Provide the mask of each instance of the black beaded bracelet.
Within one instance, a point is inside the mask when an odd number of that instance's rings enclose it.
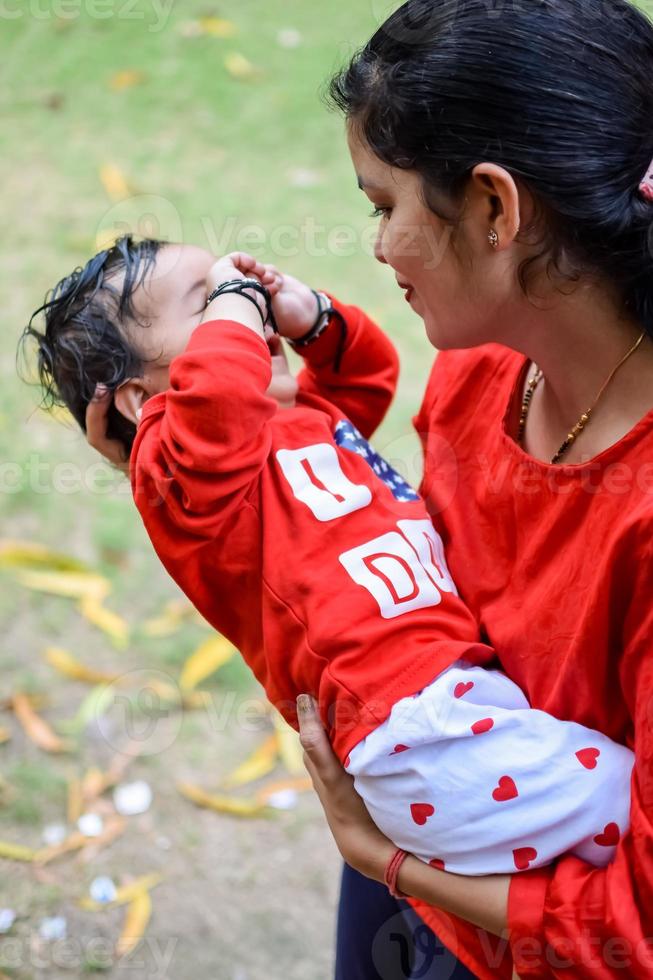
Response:
[[[277,325],[272,311],[270,291],[256,279],[246,278],[244,279],[234,279],[222,284],[211,293],[207,300],[206,307],[221,295],[232,294],[240,295],[255,305],[261,317],[263,326],[269,323],[275,333],[278,333]],[[266,313],[262,310],[260,305],[255,298],[248,294],[248,290],[252,290],[263,296],[266,304]]]
[[[318,304],[318,316],[313,326],[303,337],[289,341],[292,347],[300,352],[314,343],[321,337],[334,319],[338,322],[341,330],[341,337],[334,361],[334,372],[339,372],[348,334],[347,324],[343,316],[333,306],[329,299],[328,306],[323,309],[319,294],[315,290],[311,290]]]
[[[315,322],[308,332],[300,338],[289,341],[293,347],[300,349],[312,345],[322,335],[329,325],[330,315],[333,311],[331,304],[323,309],[320,295],[314,290],[311,291],[316,300],[318,308],[318,314]]]

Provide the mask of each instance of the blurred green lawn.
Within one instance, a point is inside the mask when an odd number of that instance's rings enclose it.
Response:
[[[163,641],[145,637],[138,626],[178,594],[154,557],[131,502],[128,484],[102,467],[74,428],[61,425],[38,409],[38,393],[18,380],[15,367],[16,339],[49,287],[96,251],[96,242],[113,230],[151,233],[224,251],[246,246],[306,281],[365,307],[387,329],[399,347],[403,366],[400,394],[375,444],[415,482],[419,478],[418,447],[410,426],[432,358],[421,324],[408,310],[390,272],[376,264],[361,243],[371,241],[370,205],[357,188],[340,118],[327,112],[319,97],[327,77],[370,33],[389,5],[383,0],[283,3],[279,0],[183,0],[159,8],[144,0],[58,0],[13,0],[0,9],[0,184],[2,191],[0,385],[0,537],[40,542],[86,561],[109,578],[115,588],[107,604],[134,628],[129,650],[120,653],[65,600],[23,590],[8,571],[0,573],[0,696],[22,689],[48,694],[50,721],[73,716],[87,689],[58,676],[43,661],[43,649],[53,643],[67,648],[87,664],[124,671],[159,668],[174,674],[205,633],[195,625]],[[154,928],[162,938],[185,926],[188,942],[170,977],[328,977],[337,859],[313,800],[268,829],[199,811],[175,796],[174,781],[192,771],[197,781],[208,783],[255,747],[257,739],[232,729],[216,734],[198,714],[190,714],[171,752],[138,762],[135,773],[155,786],[154,830],[169,835],[178,858],[164,857],[176,887],[155,900]],[[96,744],[84,744],[70,757],[47,756],[26,739],[10,712],[0,712],[0,722],[13,738],[0,749],[0,772],[13,790],[0,804],[0,839],[40,847],[43,824],[63,819],[66,781],[91,765],[107,762]],[[0,861],[0,904],[19,909],[18,936],[28,937],[42,915],[64,911],[79,936],[90,927],[72,909],[98,868],[58,865],[41,881],[26,866]],[[157,861],[151,828],[142,840],[133,835],[100,858],[102,873],[147,872]],[[285,841],[297,858],[290,869],[269,872],[254,862],[254,844],[266,835],[271,853]],[[254,688],[247,669],[233,661],[208,687],[217,692],[235,691],[240,699]],[[193,36],[190,24],[202,16],[225,18],[236,26],[233,37]],[[109,198],[99,174],[107,165],[120,171],[130,186],[130,198],[117,204]],[[225,57],[242,54],[257,70],[252,79],[236,79],[225,68]],[[0,940],[0,969],[22,979],[41,975],[25,963],[3,962]],[[278,35],[281,30],[298,32],[298,46],[285,48]],[[248,928],[261,950],[242,950]],[[254,226],[262,247],[238,236]],[[255,919],[240,914],[234,887]],[[301,916],[307,902],[315,911],[306,923]],[[287,913],[296,904],[300,922]],[[224,864],[213,868],[218,851]]]

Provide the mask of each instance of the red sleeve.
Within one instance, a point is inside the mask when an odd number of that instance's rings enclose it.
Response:
[[[636,759],[632,785],[631,827],[619,844],[614,862],[601,871],[574,857],[564,857],[553,867],[513,876],[509,901],[509,924],[516,971],[521,978],[613,978],[640,980],[653,977],[653,606],[650,588],[653,577],[653,529],[649,525],[644,533],[640,532],[623,546],[630,554],[630,574],[624,576],[632,595],[624,617],[623,655],[620,667],[621,684],[633,721],[632,746]],[[615,578],[619,578],[620,570],[615,568]]]
[[[399,373],[399,360],[393,344],[380,328],[359,308],[342,304],[330,297],[335,308],[344,318],[347,328],[346,341],[338,372],[334,368],[342,333],[337,319],[333,318],[325,332],[314,344],[300,352],[306,364],[298,379],[301,392],[319,395],[337,407],[360,431],[366,438],[370,437],[382,421],[394,397]]]
[[[200,325],[194,332],[184,353],[175,359],[170,368],[170,389],[146,403],[131,457],[131,476],[136,502],[144,517],[155,518],[157,507],[172,513],[173,522],[199,533],[210,532],[217,516],[223,518],[238,505],[264,466],[270,450],[271,436],[269,423],[276,411],[276,403],[265,394],[271,379],[270,354],[266,343],[249,328],[232,321],[212,321]]]

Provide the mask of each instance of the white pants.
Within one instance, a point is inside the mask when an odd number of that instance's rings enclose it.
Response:
[[[598,867],[611,862],[619,838],[628,827],[633,753],[597,732],[571,722],[561,722],[546,713],[531,709],[521,690],[502,673],[457,662],[420,693],[396,703],[387,721],[352,749],[346,766],[377,827],[398,846],[437,867],[465,875],[512,873],[544,865],[568,850]]]

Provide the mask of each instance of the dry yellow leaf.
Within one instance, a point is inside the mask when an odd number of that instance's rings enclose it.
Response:
[[[80,853],[80,860],[87,863],[95,860],[99,851],[111,843],[125,832],[127,825],[127,821],[121,816],[115,815],[106,819],[104,825],[102,832],[98,837],[85,840],[85,844]]]
[[[139,70],[131,69],[127,69],[116,72],[112,75],[109,81],[109,88],[113,91],[121,91],[143,83],[146,77],[145,73]]]
[[[62,648],[56,647],[48,647],[45,652],[45,657],[48,663],[60,673],[69,678],[93,684],[108,683],[113,683],[117,681],[118,675],[94,670],[78,662],[71,653]]]
[[[100,169],[99,174],[101,182],[109,198],[112,202],[117,203],[130,197],[132,192],[126,178],[121,170],[116,166],[112,164],[103,164]]]
[[[236,652],[233,646],[223,637],[218,635],[208,639],[189,657],[183,666],[179,681],[182,692],[192,691],[203,681],[232,659]]]
[[[25,862],[33,862],[36,852],[29,848],[19,845],[3,841],[0,841],[0,858]]]
[[[166,604],[160,616],[154,617],[145,621],[142,626],[142,633],[149,637],[158,638],[170,636],[179,630],[184,622],[193,621],[205,626],[206,622],[189,602],[185,600],[174,600]]]
[[[239,53],[232,53],[226,56],[224,63],[227,72],[234,78],[240,81],[244,81],[251,80],[261,74],[260,70],[255,66],[243,55]]]
[[[314,788],[310,777],[297,777],[289,779],[277,781],[263,787],[256,793],[256,800],[262,804],[267,804],[270,798],[275,794],[290,790],[299,793],[310,791]]]
[[[47,697],[42,694],[25,694],[24,696],[31,706],[36,710],[40,710],[47,706],[49,702]],[[13,710],[13,697],[11,696],[1,699],[0,700],[0,710],[11,711]]]
[[[82,615],[90,622],[108,635],[117,649],[126,649],[129,644],[129,626],[123,618],[103,606],[99,600],[92,596],[86,596],[81,599],[79,608]]]
[[[92,598],[99,602],[109,594],[111,588],[109,583],[104,577],[92,572],[72,571],[47,571],[23,570],[19,569],[16,574],[17,580],[27,588],[69,598]]]
[[[303,752],[298,733],[292,729],[279,713],[275,711],[273,715],[273,722],[277,736],[279,753],[286,768],[291,775],[303,775],[306,771],[303,760]]]
[[[207,16],[199,18],[197,22],[199,29],[199,33],[205,34],[217,38],[229,38],[234,36],[237,32],[236,25],[230,21],[222,18]]]
[[[54,571],[69,571],[83,572],[87,571],[86,566],[81,562],[68,556],[52,551],[46,547],[37,543],[6,539],[0,539],[0,566],[44,569],[44,568]]]
[[[152,678],[146,686],[160,696],[163,701],[172,704],[180,704],[185,708],[190,710],[206,708],[208,699],[210,699],[210,693],[206,691],[195,691],[181,692],[180,688],[171,683],[168,683],[158,678]]]
[[[109,903],[99,903],[90,898],[86,897],[78,901],[78,906],[82,909],[89,911],[97,911],[114,908],[130,903],[139,893],[150,891],[163,881],[163,875],[156,873],[142,876],[117,890],[115,899]]]
[[[279,754],[277,737],[276,733],[272,733],[259,747],[252,755],[227,777],[224,783],[225,787],[233,787],[250,783],[267,775],[274,770],[277,764]]]
[[[131,900],[126,913],[122,931],[116,946],[116,955],[120,957],[129,955],[138,945],[143,937],[151,918],[152,908],[152,901],[148,891],[141,891]]]
[[[41,867],[59,857],[84,847],[88,840],[81,832],[75,831],[60,843],[52,846],[42,848],[35,853],[33,861]]]
[[[200,788],[189,784],[182,783],[177,785],[178,792],[198,806],[219,812],[241,817],[254,817],[264,815],[269,815],[268,809],[256,800],[235,798],[208,793]]]
[[[35,712],[28,698],[23,694],[13,694],[12,704],[15,715],[25,732],[32,742],[45,751],[53,753],[58,753],[68,751],[69,747],[52,729],[48,723]]]
[[[83,803],[84,805],[81,779],[74,778],[69,781],[67,789],[67,819],[70,824],[76,824],[83,811]]]

